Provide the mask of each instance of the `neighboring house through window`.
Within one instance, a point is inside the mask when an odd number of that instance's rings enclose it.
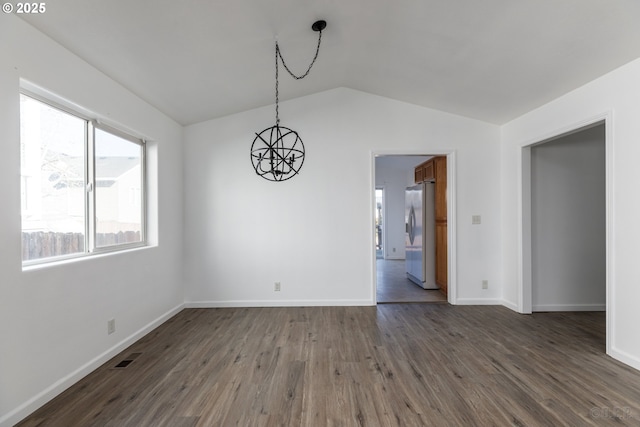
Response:
[[[145,142],[109,127],[31,95],[23,93],[20,97],[21,153],[22,259],[26,264],[145,245]]]

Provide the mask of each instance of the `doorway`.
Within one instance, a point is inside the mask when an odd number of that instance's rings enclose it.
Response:
[[[606,306],[606,203],[605,144],[605,124],[600,123],[531,147],[531,264],[532,286],[532,311],[604,311]]]
[[[604,285],[601,284],[598,292],[601,298],[603,285],[605,298],[604,302],[600,301],[581,301],[573,302],[559,299],[550,305],[561,305],[565,307],[545,307],[542,299],[536,298],[536,310],[567,309],[605,311],[606,325],[606,353],[611,354],[611,318],[612,314],[611,295],[614,285],[611,268],[612,262],[612,235],[610,215],[612,211],[612,201],[613,183],[611,177],[613,166],[613,138],[611,128],[611,113],[607,112],[552,133],[548,136],[537,139],[522,145],[520,170],[521,174],[520,225],[520,239],[521,245],[520,260],[521,264],[518,288],[518,312],[523,313],[532,313],[534,309],[533,253],[532,218],[532,153],[536,146],[600,126],[600,140],[604,142],[604,158],[599,167],[605,170],[601,178],[604,183],[604,198],[601,202],[600,209],[604,210],[604,243],[598,244],[604,254],[600,257],[599,264],[604,263]],[[559,292],[566,292],[560,288]]]
[[[437,290],[426,290],[410,281],[407,277],[405,265],[405,241],[406,229],[405,206],[405,191],[407,187],[414,185],[414,168],[434,156],[446,156],[449,167],[446,174],[455,177],[455,161],[454,153],[437,153],[433,155],[418,153],[395,153],[373,153],[372,164],[374,186],[372,190],[373,224],[373,243],[375,247],[373,263],[374,293],[376,303],[405,302],[445,302],[455,299],[455,272],[451,265],[455,263],[455,243],[452,243],[456,225],[452,222],[446,237],[448,243],[447,250],[448,257],[447,268],[449,275],[449,298]],[[455,201],[455,184],[452,179],[448,191],[448,205],[449,218],[454,218]],[[381,221],[381,228],[377,227]],[[382,218],[380,222],[380,211]]]

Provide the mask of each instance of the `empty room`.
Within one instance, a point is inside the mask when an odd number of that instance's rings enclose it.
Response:
[[[351,1],[240,0],[164,2],[81,0],[23,3],[8,0],[0,17],[0,332],[0,426],[459,426],[640,425],[640,289],[638,184],[640,180],[640,2],[631,0]],[[427,189],[435,204],[424,212],[406,209],[404,196],[415,187]],[[398,272],[389,286],[406,286],[416,298],[400,299],[397,288],[380,288],[390,265]],[[416,229],[432,238],[433,251],[412,251]],[[418,270],[435,279],[432,285],[412,275]]]

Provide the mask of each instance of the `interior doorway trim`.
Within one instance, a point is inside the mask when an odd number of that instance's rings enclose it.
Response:
[[[456,202],[457,198],[456,167],[456,150],[421,150],[375,150],[371,151],[370,212],[370,242],[369,247],[371,251],[372,269],[372,297],[373,305],[377,304],[377,273],[375,243],[375,210],[376,198],[375,191],[376,187],[375,182],[376,173],[375,168],[375,158],[383,156],[410,156],[414,155],[421,156],[447,156],[447,162],[447,248],[448,302],[453,305],[457,304],[457,261],[456,257],[457,251],[456,243],[457,227],[457,219]]]
[[[613,129],[613,118],[612,111],[607,111],[529,140],[521,145],[520,163],[518,167],[520,171],[519,195],[518,206],[519,249],[518,282],[518,312],[525,314],[532,313],[533,288],[532,283],[532,246],[531,223],[532,210],[531,197],[531,147],[584,130],[597,125],[605,124],[605,170],[606,184],[605,188],[606,196],[605,206],[606,228],[606,353],[610,354],[613,327],[612,322],[612,314],[614,309],[611,297],[614,291],[613,268],[613,247],[612,243],[613,229]]]

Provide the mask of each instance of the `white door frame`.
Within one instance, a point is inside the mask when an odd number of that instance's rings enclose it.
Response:
[[[454,306],[457,302],[457,261],[456,257],[457,251],[456,244],[457,240],[456,235],[457,225],[456,202],[457,198],[456,173],[456,150],[373,150],[371,153],[371,172],[370,195],[370,204],[371,210],[370,219],[372,232],[370,236],[370,246],[372,253],[371,257],[372,261],[372,302],[377,305],[377,272],[375,246],[375,237],[373,233],[375,232],[375,205],[376,201],[375,194],[375,158],[382,156],[409,156],[414,155],[443,156],[447,156],[447,246],[448,302]]]
[[[613,292],[614,281],[612,268],[613,252],[612,238],[613,234],[613,176],[613,133],[612,112],[608,111],[564,127],[547,134],[529,140],[521,145],[520,163],[518,167],[520,171],[518,224],[519,230],[518,300],[518,312],[525,314],[532,314],[532,274],[531,197],[531,147],[604,123],[605,131],[606,220],[606,353],[610,354],[612,330],[611,322],[613,309],[611,296]]]

